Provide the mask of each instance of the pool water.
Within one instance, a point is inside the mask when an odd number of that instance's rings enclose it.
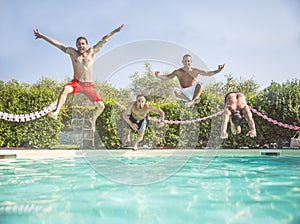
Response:
[[[0,160],[0,223],[142,223],[255,223],[291,223],[296,224],[300,222],[300,157],[277,156],[216,156],[205,169],[200,168],[201,156],[192,156],[182,168],[166,179],[152,184],[137,186],[117,183],[103,176],[96,170],[83,158],[39,159],[6,159]],[[139,158],[129,162],[138,164],[153,163],[155,157]],[[138,176],[139,172],[131,175]]]

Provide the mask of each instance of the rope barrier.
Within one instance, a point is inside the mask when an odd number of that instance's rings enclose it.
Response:
[[[283,123],[268,117],[269,116],[264,115],[255,109],[249,106],[250,110],[254,113],[271,123],[272,123],[281,127],[293,130],[300,130],[300,126],[295,126],[287,124],[285,124]]]
[[[281,122],[279,122],[259,112],[255,109],[250,106],[249,105],[250,110],[254,113],[261,117],[269,122],[284,128],[287,128],[293,130],[300,130],[300,126],[295,126],[287,124],[285,124]],[[201,122],[208,119],[211,119],[220,115],[222,115],[223,111],[220,111],[212,115],[205,117],[195,119],[191,120],[180,121],[176,120],[165,120],[164,122],[167,124],[188,124],[197,122]],[[153,118],[149,116],[149,120],[152,120],[158,122],[159,120],[160,119],[154,118]]]
[[[56,108],[57,100],[47,107],[44,107],[42,110],[30,113],[31,114],[11,114],[3,112],[0,111],[0,119],[6,120],[12,122],[25,122],[39,118],[44,116],[55,109]],[[250,110],[254,113],[271,123],[272,123],[281,127],[293,130],[300,130],[300,126],[295,126],[283,123],[268,117],[250,106],[249,105]],[[178,120],[164,120],[164,123],[169,124],[188,124],[205,121],[205,120],[214,118],[218,116],[223,114],[223,110],[214,114],[204,117],[191,120],[180,121]],[[148,116],[148,119],[154,121],[158,122],[160,120],[159,119]]]
[[[220,111],[214,114],[204,117],[191,120],[180,121],[178,120],[164,120],[164,123],[169,124],[187,124],[199,122],[205,121],[205,120],[214,118],[218,116],[223,114],[223,110],[221,111]],[[150,117],[149,115],[148,118],[148,119],[154,121],[159,122],[157,121],[161,121],[159,119]]]
[[[31,114],[11,114],[3,112],[0,111],[0,119],[6,120],[12,122],[25,122],[36,119],[42,117],[46,115],[50,112],[54,110],[56,108],[57,100],[47,107],[44,107],[42,110],[30,113]]]

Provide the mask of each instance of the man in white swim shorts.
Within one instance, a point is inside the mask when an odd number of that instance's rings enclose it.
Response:
[[[225,64],[221,65],[219,65],[217,70],[210,71],[206,71],[201,69],[192,67],[192,56],[187,54],[183,56],[182,64],[183,62],[183,67],[173,71],[172,73],[165,75],[160,75],[160,72],[158,71],[155,72],[156,77],[157,77],[163,80],[168,80],[174,78],[175,76],[177,77],[180,84],[180,89],[178,88],[174,89],[174,92],[175,96],[183,100],[187,101],[186,106],[189,107],[193,106],[196,103],[200,102],[200,98],[199,97],[202,91],[201,84],[201,82],[197,79],[199,74],[200,75],[207,76],[212,76],[218,73],[224,68]]]

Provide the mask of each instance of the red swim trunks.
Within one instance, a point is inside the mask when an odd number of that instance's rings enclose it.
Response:
[[[72,80],[72,81],[65,85],[69,85],[72,86],[74,90],[73,91],[71,94],[82,93],[88,97],[91,102],[98,102],[103,100],[101,98],[95,89],[93,83],[89,82],[80,82],[79,80],[75,79]]]

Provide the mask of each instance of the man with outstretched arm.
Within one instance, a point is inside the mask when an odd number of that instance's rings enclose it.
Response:
[[[200,98],[199,97],[202,91],[201,82],[197,79],[199,75],[206,76],[212,76],[220,72],[224,68],[225,64],[221,65],[219,65],[217,70],[210,71],[206,71],[201,69],[192,67],[192,59],[191,55],[186,54],[185,56],[184,54],[182,61],[183,67],[173,71],[172,73],[165,75],[160,75],[160,72],[158,71],[155,72],[156,77],[157,77],[163,80],[168,80],[177,77],[178,80],[181,88],[176,88],[174,91],[175,96],[183,100],[187,101],[186,106],[189,107],[193,106],[196,103],[200,102]]]
[[[146,98],[144,95],[140,94],[136,97],[136,101],[131,102],[123,113],[123,119],[127,122],[128,126],[125,131],[125,141],[131,141],[128,139],[130,135],[131,130],[136,131],[138,132],[138,136],[134,144],[133,150],[137,150],[138,148],[138,144],[143,138],[147,123],[147,118],[148,112],[152,111],[153,112],[160,115],[160,119],[159,128],[163,126],[164,124],[164,112],[161,110],[153,106],[146,102]]]
[[[248,105],[247,104],[246,99],[244,94],[239,92],[229,92],[225,97],[225,106],[222,119],[221,134],[221,139],[226,139],[228,138],[227,129],[228,122],[230,121],[231,132],[235,135],[241,133],[241,127],[244,117],[246,118],[250,130],[248,134],[252,137],[256,137],[256,132],[254,120],[253,120],[251,111]]]
[[[78,37],[76,41],[76,49],[72,47],[68,47],[58,41],[40,33],[38,29],[34,29],[34,34],[36,39],[43,39],[61,50],[70,56],[73,68],[73,80],[65,85],[62,90],[59,96],[57,105],[55,111],[49,113],[48,116],[52,118],[57,119],[57,117],[61,108],[65,102],[68,94],[73,94],[81,92],[87,96],[91,102],[95,103],[96,108],[94,112],[91,121],[94,132],[95,130],[95,123],[97,118],[103,111],[105,107],[103,101],[95,89],[92,81],[93,77],[93,66],[95,58],[95,55],[102,47],[113,35],[121,30],[124,26],[124,24],[122,25],[106,35],[97,43],[93,47],[88,48],[88,40],[84,37]]]

